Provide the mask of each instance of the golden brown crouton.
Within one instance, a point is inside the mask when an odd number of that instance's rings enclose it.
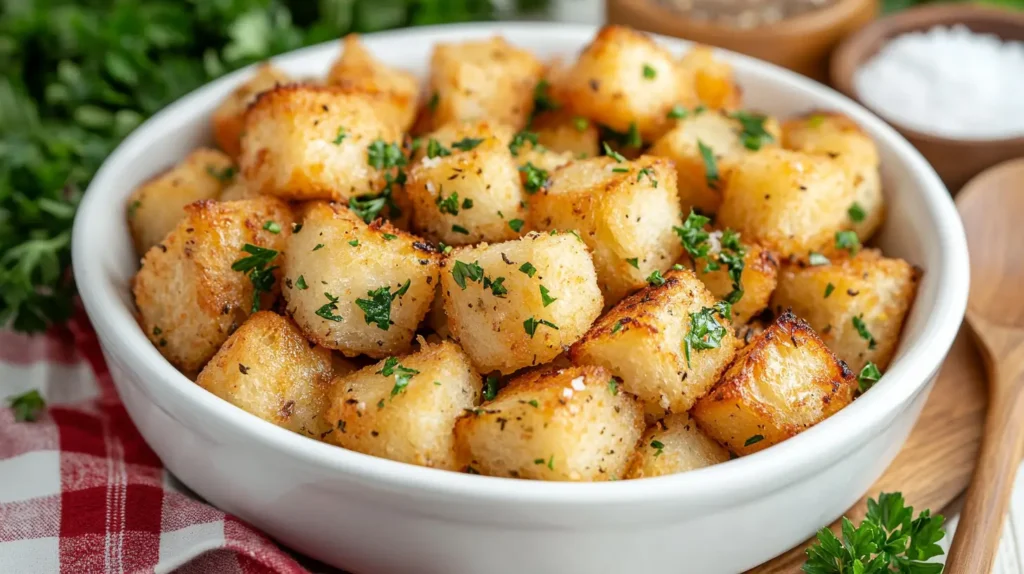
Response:
[[[683,83],[681,102],[689,107],[700,105],[713,109],[735,109],[740,107],[742,91],[735,80],[731,65],[715,57],[713,48],[701,44],[690,49],[679,61],[678,67]]]
[[[631,463],[627,478],[643,478],[674,474],[705,467],[728,461],[730,457],[728,451],[704,434],[690,418],[687,413],[677,413],[669,416],[652,425],[645,431]]]
[[[327,78],[327,83],[351,87],[364,91],[373,96],[371,101],[376,108],[381,119],[393,123],[399,131],[404,132],[410,129],[416,117],[420,87],[419,80],[411,73],[386,65],[375,58],[361,43],[357,34],[348,34],[342,40],[343,52],[330,68]]]
[[[539,144],[552,151],[559,153],[569,153],[576,158],[584,158],[597,156],[600,152],[600,132],[597,124],[584,117],[563,109],[538,114],[533,120],[529,129],[537,134]]]
[[[244,116],[247,108],[260,94],[277,86],[286,84],[291,81],[288,75],[267,63],[257,67],[252,77],[236,89],[232,94],[228,96],[214,112],[211,119],[214,140],[219,148],[232,158],[237,158],[240,152],[240,139],[244,126]]]

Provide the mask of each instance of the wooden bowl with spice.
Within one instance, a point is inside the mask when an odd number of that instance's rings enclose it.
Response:
[[[1024,13],[970,4],[934,4],[911,9],[876,21],[844,40],[832,55],[832,86],[866,106],[897,128],[929,161],[954,195],[973,176],[996,164],[1024,154]]]
[[[608,22],[724,48],[780,65],[823,82],[829,77],[827,71],[831,52],[841,39],[875,18],[878,8],[878,0],[607,0]]]

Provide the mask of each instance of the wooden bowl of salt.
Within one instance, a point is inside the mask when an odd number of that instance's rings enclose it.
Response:
[[[878,20],[845,39],[832,54],[831,75],[833,87],[861,103],[897,128],[929,161],[954,195],[972,177],[992,166],[1024,154],[1024,45],[1016,43],[1024,41],[1024,13],[970,4],[934,4],[913,8]]]

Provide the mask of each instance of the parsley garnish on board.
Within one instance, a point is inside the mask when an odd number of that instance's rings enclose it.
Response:
[[[740,122],[742,130],[739,136],[744,146],[749,150],[756,151],[760,149],[762,145],[774,142],[775,138],[764,127],[767,117],[763,115],[749,112],[738,111],[730,115],[731,118]]]
[[[16,422],[33,422],[37,420],[39,415],[46,406],[44,399],[38,390],[34,389],[18,395],[8,397],[8,403],[14,414],[14,418]]]
[[[390,396],[393,397],[405,390],[413,376],[419,374],[418,370],[407,368],[401,365],[398,358],[394,357],[388,357],[385,362],[381,370],[377,371],[376,374],[380,374],[386,377],[395,376],[395,384],[391,391]]]
[[[842,518],[841,537],[837,537],[827,526],[817,532],[817,542],[805,551],[807,559],[801,570],[807,574],[887,574],[891,573],[918,574],[941,574],[944,565],[927,561],[944,553],[938,543],[946,535],[943,529],[944,517],[940,515],[932,516],[929,510],[924,510],[914,519],[914,508],[905,505],[902,493],[880,493],[877,500],[869,498],[867,502],[868,513],[859,526],[855,526],[847,517]]]
[[[729,319],[731,315],[731,307],[725,301],[716,303],[713,307],[704,307],[698,312],[689,314],[689,328],[684,340],[684,349],[688,367],[690,366],[691,350],[698,351],[719,348],[723,339],[727,333],[727,328],[722,325],[713,317],[716,313],[724,319]]]
[[[717,189],[720,176],[713,150],[708,146],[698,139],[698,148],[703,160],[705,171],[705,177],[708,187],[712,189]]]
[[[368,292],[369,299],[356,299],[357,306],[364,311],[366,324],[376,323],[378,328],[385,331],[389,330],[391,322],[390,318],[392,301],[397,298],[403,296],[408,290],[411,284],[411,280],[407,280],[395,293],[391,294],[391,286],[385,286]]]
[[[482,285],[484,289],[490,289],[493,295],[497,297],[504,297],[508,292],[504,284],[505,277],[500,277],[493,279],[485,276]]]
[[[250,255],[234,262],[231,267],[232,270],[241,272],[248,276],[253,286],[253,297],[251,312],[256,313],[260,308],[260,295],[271,291],[275,280],[273,272],[278,266],[267,267],[274,258],[278,255],[277,251],[250,244],[245,244],[242,250]]]

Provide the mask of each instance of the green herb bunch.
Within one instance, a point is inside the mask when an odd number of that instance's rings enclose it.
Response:
[[[349,32],[367,32],[404,26],[491,19],[497,14],[490,0],[150,0],[0,0],[0,325],[34,333],[69,317],[74,288],[69,269],[71,224],[82,193],[103,160],[127,134],[162,107],[207,82],[237,68],[298,47],[335,39]],[[518,9],[541,9],[545,2],[519,0]]]

